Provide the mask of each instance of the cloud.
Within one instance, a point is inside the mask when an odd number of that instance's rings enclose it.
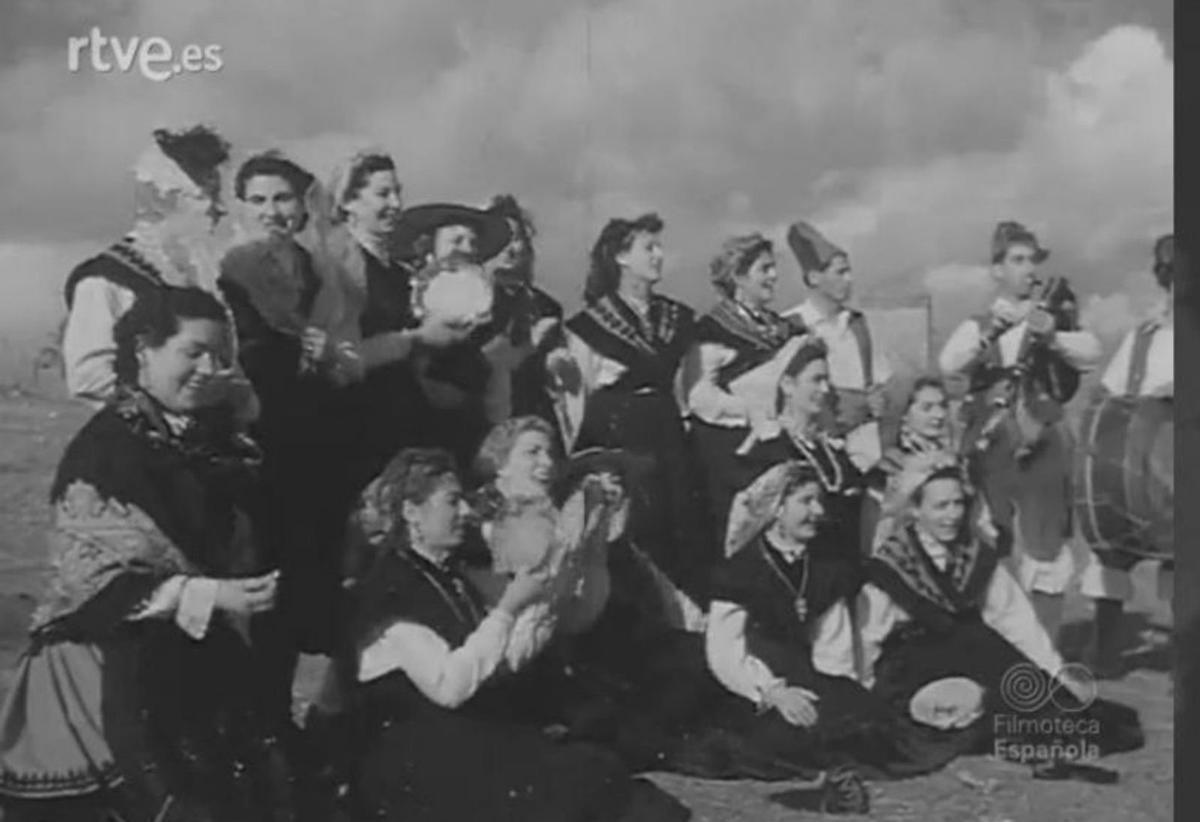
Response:
[[[591,0],[570,4],[541,0],[496,4],[458,0],[365,0],[351,8],[335,0],[303,4],[112,0],[98,11],[72,2],[61,15],[24,1],[3,9],[0,30],[28,30],[31,42],[0,69],[0,240],[60,249],[77,242],[100,244],[125,230],[131,207],[126,171],[154,126],[204,120],[217,124],[244,151],[278,143],[326,168],[335,149],[366,139],[394,150],[410,202],[457,197],[479,203],[501,189],[517,193],[538,219],[540,275],[551,292],[576,305],[591,243],[606,218],[654,209],[666,218],[670,265],[664,289],[703,308],[712,300],[705,264],[729,232],[759,228],[782,240],[782,226],[804,216],[851,250],[862,292],[899,295],[921,290],[928,271],[981,263],[993,222],[1015,216],[1038,230],[1054,250],[1051,265],[1087,292],[1104,295],[1122,287],[1124,272],[1144,269],[1153,233],[1171,228],[1173,64],[1163,44],[1170,39],[1170,4],[1114,0],[998,3],[960,0],[749,0]],[[98,23],[109,34],[163,35],[176,44],[220,44],[223,70],[153,83],[137,76],[66,71],[66,38]],[[787,261],[781,300],[800,297],[794,265]]]

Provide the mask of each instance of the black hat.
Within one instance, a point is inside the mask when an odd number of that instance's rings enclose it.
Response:
[[[450,225],[464,225],[473,228],[477,235],[477,254],[480,262],[488,260],[499,254],[510,242],[512,233],[510,225],[505,217],[493,211],[480,209],[460,204],[442,203],[432,203],[412,207],[403,211],[396,232],[396,245],[405,252],[411,251],[418,238],[431,234],[439,228]]]
[[[837,256],[848,256],[846,251],[831,242],[815,228],[807,222],[797,221],[788,228],[787,241],[804,273],[823,270]]]
[[[1038,265],[1047,258],[1050,252],[1046,249],[1041,247],[1035,234],[1019,222],[1009,220],[998,223],[993,233],[991,258],[994,263],[1001,262],[1010,246],[1019,244],[1031,247],[1034,251],[1033,262]]]

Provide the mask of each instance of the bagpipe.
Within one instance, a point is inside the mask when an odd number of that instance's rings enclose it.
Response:
[[[1080,330],[1078,300],[1066,277],[1050,277],[1038,282],[1025,321],[1026,326],[1014,364],[1006,369],[1003,377],[995,382],[986,395],[992,410],[975,441],[975,447],[981,451],[986,450],[1004,426],[1009,425],[1015,430],[1018,454],[1030,452],[1041,441],[1049,429],[1063,418],[1063,406],[1079,392],[1081,373],[1062,358],[1052,345],[1055,333]],[[998,334],[993,334],[993,345]]]

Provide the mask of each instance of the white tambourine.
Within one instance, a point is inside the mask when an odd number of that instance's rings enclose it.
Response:
[[[484,324],[490,319],[493,303],[493,285],[482,270],[472,265],[453,270],[439,271],[427,277],[419,276],[416,280],[413,297],[414,313],[421,319],[432,319],[453,326],[461,327]]]

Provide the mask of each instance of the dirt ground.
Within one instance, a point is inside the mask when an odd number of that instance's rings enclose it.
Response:
[[[1146,730],[1148,744],[1142,751],[1110,758],[1104,763],[1121,771],[1122,779],[1116,786],[1031,781],[1025,769],[984,757],[961,759],[939,774],[903,782],[872,786],[873,811],[869,817],[841,817],[920,822],[1050,822],[1054,820],[1140,820],[1146,822],[1173,819],[1173,700],[1166,645],[1170,611],[1154,599],[1154,567],[1138,568],[1138,598],[1129,617],[1129,673],[1119,681],[1102,683],[1101,694],[1138,707]],[[69,437],[87,417],[88,410],[72,403],[12,395],[0,398],[0,695],[6,690],[16,658],[23,648],[26,622],[42,582],[47,496],[53,469]],[[787,809],[771,798],[795,788],[785,783],[711,782],[665,775],[653,777],[694,809],[696,822],[778,822],[822,819],[819,813]],[[1085,641],[1089,606],[1077,593],[1070,597],[1062,644],[1070,657]]]

